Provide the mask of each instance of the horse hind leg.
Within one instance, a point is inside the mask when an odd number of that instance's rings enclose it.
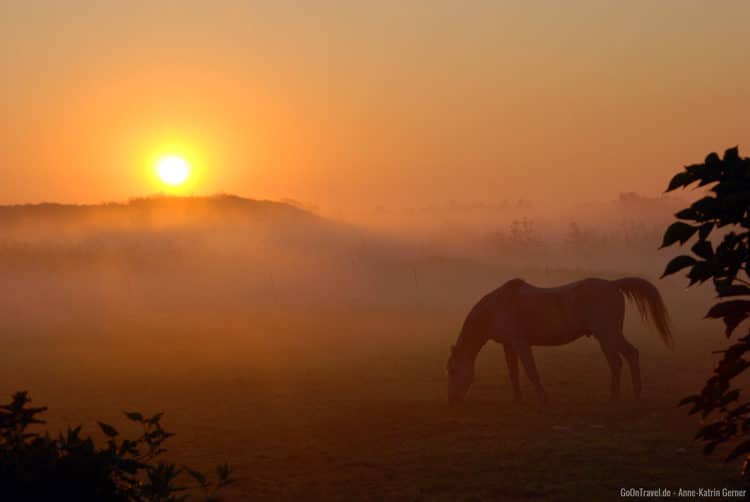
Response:
[[[610,386],[611,400],[618,400],[620,396],[620,383],[622,363],[617,346],[609,340],[600,340],[600,344],[610,369],[611,377]]]
[[[639,360],[639,350],[631,344],[622,335],[618,341],[618,351],[624,357],[628,364],[631,376],[634,395],[635,399],[639,399],[641,394],[642,388],[641,374]]]
[[[530,345],[526,341],[518,340],[513,343],[512,346],[518,357],[523,365],[528,377],[535,389],[538,396],[542,403],[546,404],[548,402],[548,398],[546,392],[542,386]]]

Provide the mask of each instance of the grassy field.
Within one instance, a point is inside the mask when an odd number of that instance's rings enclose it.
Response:
[[[711,369],[710,351],[722,345],[717,325],[698,321],[703,311],[696,299],[675,288],[668,293],[668,303],[677,309],[676,352],[666,350],[651,331],[640,326],[629,308],[626,335],[641,351],[645,393],[640,403],[631,400],[628,374],[624,373],[624,400],[613,403],[608,400],[608,369],[595,341],[585,338],[569,346],[536,350],[541,376],[553,401],[544,409],[531,402],[513,405],[501,347],[488,344],[478,359],[477,380],[464,406],[452,409],[446,402],[444,364],[465,312],[464,308],[348,309],[327,312],[302,310],[204,324],[172,321],[169,329],[129,322],[49,326],[59,335],[9,336],[3,339],[4,364],[0,368],[0,393],[8,397],[13,390],[29,389],[35,403],[49,405],[48,425],[53,431],[69,423],[82,423],[87,431],[97,434],[96,419],[127,429],[122,410],[166,411],[165,425],[178,434],[171,441],[170,455],[176,460],[205,469],[228,459],[240,481],[225,493],[228,499],[429,500],[607,500],[617,498],[621,488],[738,488],[737,464],[723,464],[719,455],[705,459],[692,437],[699,423],[675,403],[698,388]]]

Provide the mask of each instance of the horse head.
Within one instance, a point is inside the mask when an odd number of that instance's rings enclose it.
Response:
[[[449,379],[448,388],[448,398],[450,403],[455,404],[461,403],[474,380],[474,366],[473,361],[463,358],[458,357],[455,345],[451,347],[450,355],[446,367]]]

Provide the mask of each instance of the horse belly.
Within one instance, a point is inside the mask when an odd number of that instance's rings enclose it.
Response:
[[[561,309],[549,309],[547,310],[538,311],[537,316],[534,322],[529,323],[529,328],[526,337],[532,345],[561,345],[569,343],[583,336],[588,332],[584,323],[578,320],[576,316],[569,313]]]
[[[526,335],[531,345],[544,346],[551,346],[564,345],[572,342],[588,333],[587,331],[581,329],[577,330],[567,329],[566,330],[539,332],[532,331]]]

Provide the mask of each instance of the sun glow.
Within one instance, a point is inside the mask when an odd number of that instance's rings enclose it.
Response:
[[[156,164],[156,170],[159,177],[165,184],[172,186],[178,186],[184,184],[190,175],[190,167],[188,163],[184,158],[174,155],[168,155],[159,159]]]
[[[216,152],[218,148],[204,137],[184,131],[177,137],[160,130],[154,130],[143,134],[128,149],[132,154],[132,164],[141,166],[139,170],[143,181],[147,182],[150,190],[166,195],[183,196],[193,195],[206,188],[207,176],[207,165],[216,163],[216,153],[209,157],[207,152]]]

